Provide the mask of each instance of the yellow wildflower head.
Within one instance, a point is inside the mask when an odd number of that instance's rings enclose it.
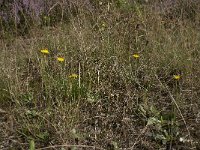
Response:
[[[59,62],[63,62],[65,60],[64,57],[57,57],[57,59]]]
[[[179,75],[173,75],[173,78],[176,80],[178,80],[182,77]]]
[[[74,73],[70,75],[69,78],[73,78],[74,79],[78,78],[78,75]]]
[[[44,54],[49,54],[49,53],[48,49],[43,49],[39,51]]]
[[[139,54],[133,54],[133,56],[132,54],[133,58],[138,59],[140,57]]]

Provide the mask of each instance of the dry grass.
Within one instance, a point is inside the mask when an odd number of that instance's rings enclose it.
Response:
[[[133,10],[119,8],[114,5],[105,3],[97,12],[93,13],[82,10],[66,24],[59,24],[55,27],[46,27],[42,29],[32,29],[28,38],[20,37],[1,40],[1,48],[0,99],[0,149],[28,149],[30,141],[34,141],[36,149],[57,149],[62,147],[68,149],[105,149],[109,150],[126,149],[199,149],[199,124],[200,68],[200,59],[199,44],[200,34],[198,26],[198,16],[192,21],[187,18],[182,19],[178,18],[168,19],[165,15],[155,12],[145,5],[136,5]],[[48,48],[50,54],[41,54],[40,49]],[[65,62],[57,62],[56,57],[65,57]],[[78,78],[68,78],[73,73],[77,74]],[[175,80],[173,75],[180,75],[180,80]],[[134,58],[132,54],[138,54],[140,58]],[[186,141],[180,141],[181,137]]]

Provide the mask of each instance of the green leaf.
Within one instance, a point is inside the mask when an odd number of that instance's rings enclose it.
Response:
[[[34,140],[31,140],[29,144],[30,148],[29,150],[35,150],[35,144]]]
[[[37,135],[37,137],[43,140],[47,139],[49,137],[49,133],[46,131],[44,132],[42,132]]]
[[[155,139],[163,140],[161,141],[167,140],[165,136],[162,134],[157,134],[155,135]]]
[[[139,105],[139,110],[140,110],[142,114],[146,116],[147,113],[143,105]]]
[[[150,109],[151,112],[154,116],[158,117],[160,113],[154,106],[151,106]]]
[[[148,120],[147,125],[151,125],[160,124],[162,122],[156,118],[152,117],[151,116]]]

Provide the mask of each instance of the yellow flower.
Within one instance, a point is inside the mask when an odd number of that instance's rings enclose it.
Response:
[[[136,59],[140,57],[139,54],[133,54],[132,56]]]
[[[70,75],[69,78],[73,78],[74,79],[78,77],[78,75],[74,73]]]
[[[65,60],[64,57],[57,57],[57,59],[59,62],[63,62]]]
[[[43,49],[39,51],[44,54],[49,54],[49,53],[48,49]]]
[[[178,80],[182,77],[179,75],[173,75],[173,78],[176,80]]]

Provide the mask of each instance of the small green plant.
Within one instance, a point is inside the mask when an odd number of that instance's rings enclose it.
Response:
[[[141,106],[140,108],[146,115],[148,111],[148,115],[149,115],[147,118],[147,125],[151,130],[151,131],[148,135],[153,138],[153,139],[157,141],[161,141],[163,145],[167,145],[173,142],[178,140],[179,132],[179,128],[177,120],[176,122],[176,117],[174,113],[175,112],[165,112],[159,111],[153,106],[151,106],[149,110],[145,110],[145,108]]]

